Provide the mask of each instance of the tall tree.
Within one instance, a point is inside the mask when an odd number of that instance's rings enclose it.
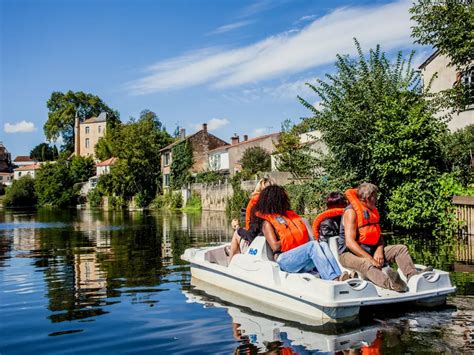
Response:
[[[416,42],[425,45],[430,45],[436,48],[443,54],[450,58],[451,64],[455,66],[459,69],[464,69],[467,65],[471,65],[474,60],[474,5],[472,1],[464,0],[451,1],[449,0],[419,0],[409,9],[413,20],[417,23],[412,28],[412,35],[416,40]]]
[[[59,92],[53,92],[50,98],[47,102],[48,111],[48,119],[44,126],[44,132],[47,139],[51,141],[56,141],[60,136],[63,140],[63,144],[62,149],[72,152],[74,145],[74,125],[76,113],[81,121],[91,117],[96,116],[103,112],[107,113],[107,126],[113,126],[119,122],[119,115],[117,111],[113,110],[102,101],[98,96],[80,91],[78,92],[69,91],[65,93]]]
[[[50,146],[49,144],[45,143],[41,143],[36,146],[31,150],[30,154],[30,158],[43,162],[44,161],[50,161],[55,160],[58,156],[58,152],[56,146]]]

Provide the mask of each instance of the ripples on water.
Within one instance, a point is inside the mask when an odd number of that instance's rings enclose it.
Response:
[[[356,324],[330,325],[310,327],[270,317],[258,312],[258,307],[237,306],[214,295],[212,290],[191,280],[189,268],[179,257],[186,248],[225,242],[232,232],[224,215],[217,213],[190,214],[128,213],[40,210],[36,212],[0,211],[0,353],[126,353],[152,352],[175,353],[224,353],[241,352],[252,353],[269,351],[305,353],[315,351],[330,352],[371,347],[390,353],[445,352],[474,352],[473,331],[473,296],[472,241],[461,243],[428,242],[418,238],[400,238],[412,247],[416,262],[426,262],[450,271],[459,291],[457,296],[450,299],[447,306],[433,311],[380,309],[367,311]]]

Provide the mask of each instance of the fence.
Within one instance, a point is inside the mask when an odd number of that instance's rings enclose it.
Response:
[[[474,196],[453,196],[453,203],[456,209],[457,218],[462,224],[458,232],[459,242],[457,250],[457,260],[465,264],[470,265],[473,263],[474,247]],[[472,266],[471,266],[469,270],[462,269],[462,271],[472,271]]]

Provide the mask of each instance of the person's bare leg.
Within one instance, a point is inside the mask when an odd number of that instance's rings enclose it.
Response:
[[[240,242],[241,238],[238,234],[237,231],[235,231],[232,237],[230,249],[230,261],[233,257],[233,256],[239,253],[240,253]]]

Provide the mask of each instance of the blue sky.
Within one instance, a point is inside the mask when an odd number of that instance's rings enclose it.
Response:
[[[0,34],[1,40],[0,71],[0,138],[13,155],[27,155],[34,146],[44,141],[43,126],[47,118],[46,102],[52,91],[84,91],[98,95],[111,107],[119,111],[123,122],[146,108],[156,112],[170,132],[178,125],[193,133],[202,123],[207,122],[212,132],[227,141],[233,133],[253,136],[279,130],[284,119],[297,120],[308,113],[295,98],[298,93],[317,105],[318,99],[303,84],[334,70],[335,53],[354,54],[353,37],[357,37],[365,50],[379,43],[387,53],[392,54],[399,50],[417,49],[416,61],[420,62],[430,53],[430,49],[416,47],[410,37],[410,23],[408,11],[411,1],[374,1],[228,0],[0,0]]]

